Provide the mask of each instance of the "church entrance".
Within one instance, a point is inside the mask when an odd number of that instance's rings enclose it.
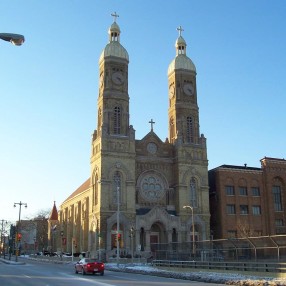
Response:
[[[158,253],[162,248],[162,243],[166,242],[166,234],[164,226],[160,223],[154,223],[151,228],[150,233],[150,248],[152,255],[154,258],[157,257]]]

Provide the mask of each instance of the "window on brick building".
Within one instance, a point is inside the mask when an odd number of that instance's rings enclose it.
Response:
[[[283,219],[275,219],[275,225],[276,227],[280,227],[284,226],[284,222]]]
[[[255,196],[260,196],[260,191],[259,187],[251,187],[252,195]]]
[[[247,187],[244,187],[240,186],[239,189],[239,194],[242,196],[247,196]]]
[[[282,211],[282,204],[281,187],[279,186],[273,186],[272,189],[274,205],[274,210],[277,211]]]
[[[262,230],[254,230],[254,235],[257,236],[262,236]]]
[[[237,236],[237,231],[235,230],[228,230],[227,233],[227,237],[230,238],[236,238]]]
[[[226,208],[227,212],[227,214],[235,214],[235,205],[233,204],[228,204]]]
[[[225,190],[226,194],[227,195],[231,196],[232,194],[232,196],[236,194],[235,193],[234,186],[231,186],[227,185],[229,186],[225,186]]]
[[[245,215],[249,214],[248,213],[248,205],[240,205],[240,214]]]
[[[261,206],[259,205],[255,205],[253,206],[252,207],[252,211],[253,215],[261,215]]]

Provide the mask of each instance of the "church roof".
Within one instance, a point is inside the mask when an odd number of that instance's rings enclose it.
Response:
[[[250,171],[248,170],[255,171],[261,171],[261,168],[253,167],[249,167],[245,164],[244,166],[230,165],[225,164],[220,166],[219,166],[211,170],[209,170],[209,172],[218,170],[223,169],[230,169],[235,170],[233,169],[240,170],[245,170],[243,171],[247,170]]]
[[[57,221],[58,219],[58,212],[56,207],[56,203],[54,201],[54,205],[50,214],[49,220],[52,220]]]
[[[168,74],[172,73],[175,70],[181,69],[185,70],[189,70],[195,72],[196,72],[196,68],[194,64],[190,58],[186,55],[186,49],[187,45],[186,42],[182,36],[181,33],[183,30],[181,26],[180,27],[176,29],[179,31],[179,36],[176,41],[175,45],[176,49],[176,56],[170,64],[168,68]]]
[[[64,202],[65,202],[75,197],[81,193],[85,191],[89,188],[90,184],[90,178],[88,178],[84,183],[69,196]]]
[[[112,56],[122,58],[127,60],[128,61],[129,61],[129,57],[128,53],[124,47],[118,42],[110,42],[110,43],[106,45],[106,46],[102,52],[99,59],[99,62],[101,62],[104,58]]]
[[[196,68],[194,64],[190,58],[189,58],[185,55],[177,55],[175,59],[171,62],[168,68],[168,73],[169,75],[172,71],[180,69],[190,70],[196,72]]]
[[[116,17],[120,17],[115,13],[116,14],[112,14],[112,15],[115,19],[108,31],[109,35],[109,42],[104,49],[101,54],[99,60],[99,62],[103,61],[106,57],[110,57],[112,56],[124,59],[128,61],[129,61],[129,56],[127,51],[120,43],[120,29],[117,23],[116,22]]]

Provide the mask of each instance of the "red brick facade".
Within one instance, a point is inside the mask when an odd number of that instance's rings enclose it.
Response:
[[[286,219],[285,215],[286,199],[286,190],[285,186],[286,180],[286,160],[266,157],[261,160],[261,168],[257,168],[245,166],[241,166],[223,165],[209,171],[210,199],[211,225],[211,230],[215,239],[235,237],[252,237],[254,236],[284,234],[286,233]]]

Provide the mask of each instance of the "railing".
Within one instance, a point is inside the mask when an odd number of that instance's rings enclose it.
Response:
[[[161,267],[176,268],[204,269],[213,270],[228,270],[241,271],[262,272],[286,273],[286,263],[258,262],[217,262],[211,261],[213,262],[191,261],[183,261],[161,260],[153,260],[152,263],[153,266]]]

